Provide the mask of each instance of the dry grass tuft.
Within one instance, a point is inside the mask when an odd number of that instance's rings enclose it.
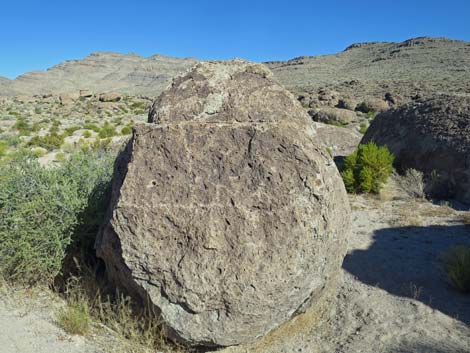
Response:
[[[80,276],[70,278],[67,282],[64,294],[67,304],[65,308],[59,310],[57,317],[58,322],[68,333],[85,335],[91,332],[93,327],[101,327],[112,332],[113,336],[119,341],[119,348],[113,346],[113,353],[143,353],[159,351],[177,353],[191,352],[190,350],[173,342],[168,341],[164,326],[158,315],[150,309],[151,305],[140,306],[124,293],[116,292],[110,293],[105,284],[97,280],[92,270],[88,269],[84,270],[80,269]]]
[[[440,205],[434,205],[430,204],[426,207],[421,210],[421,214],[426,217],[433,217],[442,218],[452,216],[456,215],[455,214],[455,210],[450,207],[447,203],[444,203]]]
[[[72,290],[67,294],[68,298],[66,306],[59,309],[56,315],[57,322],[67,333],[75,335],[87,335],[91,329],[91,320],[90,306],[86,297],[80,290]]]
[[[398,181],[401,188],[411,197],[415,198],[424,199],[426,195],[425,194],[425,186],[423,173],[417,170],[413,169],[408,169],[403,176],[399,176]]]

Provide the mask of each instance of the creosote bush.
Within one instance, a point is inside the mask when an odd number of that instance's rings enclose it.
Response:
[[[465,293],[470,293],[470,246],[466,245],[460,245],[452,247],[443,255],[444,265],[448,275],[450,281],[454,287],[461,291]]]
[[[107,201],[114,157],[112,154],[95,154],[79,152],[55,167],[43,168],[31,154],[21,154],[0,168],[0,274],[8,279],[29,284],[41,283],[46,284],[59,274],[68,248],[72,242],[88,246],[93,242],[94,235],[89,234],[92,228],[95,233],[103,217]]]
[[[378,147],[373,141],[358,147],[354,153],[345,158],[344,163],[343,170],[341,174],[346,188],[348,192],[353,193],[361,192],[366,193],[378,193],[381,187],[387,180],[393,170],[392,165],[394,158],[386,146]]]

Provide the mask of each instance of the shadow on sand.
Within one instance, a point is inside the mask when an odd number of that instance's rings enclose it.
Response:
[[[449,346],[446,342],[442,343],[438,342],[430,342],[425,344],[421,343],[411,344],[404,344],[387,351],[387,353],[468,353],[468,349],[463,349],[459,347],[455,347]]]
[[[355,250],[347,254],[342,267],[366,284],[376,286],[385,290],[394,295],[413,298],[470,326],[470,295],[463,294],[452,288],[448,281],[442,263],[441,254],[451,246],[461,244],[470,244],[470,226],[457,225],[451,226],[404,227],[380,229],[374,232],[373,243],[367,250]]]

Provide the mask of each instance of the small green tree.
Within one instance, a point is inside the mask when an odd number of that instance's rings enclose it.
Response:
[[[342,175],[345,186],[348,192],[353,193],[361,192],[366,193],[378,193],[381,187],[387,180],[393,170],[393,163],[394,157],[390,152],[386,146],[378,147],[373,141],[358,147],[352,154],[345,158]]]

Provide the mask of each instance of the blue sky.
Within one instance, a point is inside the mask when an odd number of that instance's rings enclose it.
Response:
[[[321,0],[270,1],[244,0],[233,1],[185,0],[162,1],[140,0],[93,0],[67,1],[3,0],[0,7],[0,75],[12,78],[27,71],[45,69],[63,60],[83,58],[92,52],[105,51],[131,52],[146,56],[159,54],[207,59],[226,59],[238,57],[256,61],[281,60],[303,55],[315,55],[339,52],[351,43],[367,41],[399,41],[418,36],[444,36],[456,39],[470,40],[470,0],[425,1],[419,0],[369,1],[353,0],[349,1]]]

